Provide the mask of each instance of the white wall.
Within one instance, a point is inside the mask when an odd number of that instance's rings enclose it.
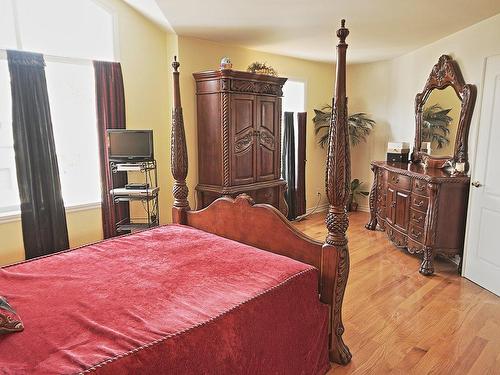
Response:
[[[472,120],[469,141],[469,158],[473,167],[478,125],[485,59],[489,56],[500,54],[500,14],[490,18],[403,56],[388,61],[366,64],[349,65],[348,88],[350,111],[368,111],[377,122],[377,128],[367,144],[363,144],[352,149],[353,161],[353,178],[357,177],[371,184],[372,178],[369,165],[371,160],[383,160],[385,156],[385,146],[388,141],[409,141],[413,144],[415,126],[414,115],[414,101],[416,93],[421,91],[432,68],[442,54],[449,54],[458,62],[466,82],[477,85],[478,95]]]

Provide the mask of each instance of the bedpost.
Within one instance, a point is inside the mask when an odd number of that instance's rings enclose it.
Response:
[[[326,221],[328,232],[322,251],[322,276],[321,297],[324,302],[332,306],[331,317],[331,331],[329,341],[329,355],[331,361],[341,364],[345,364],[349,362],[352,356],[342,337],[344,330],[341,314],[343,301],[349,270],[349,262],[348,241],[346,235],[346,231],[348,227],[348,218],[346,210],[346,204],[349,196],[350,176],[350,161],[349,138],[347,119],[346,74],[346,56],[347,44],[344,42],[350,31],[345,27],[345,20],[341,20],[341,28],[337,32],[338,37],[336,70],[335,95],[332,105],[332,116],[328,138],[328,150],[326,166],[326,190],[329,206]]]
[[[187,199],[189,190],[186,183],[186,179],[188,170],[188,160],[184,126],[181,102],[179,82],[179,74],[178,69],[180,65],[175,55],[172,65],[173,69],[173,105],[172,118],[171,141],[171,169],[174,180],[173,191],[174,201],[172,211],[172,219],[173,223],[186,224],[186,211],[190,210],[189,203]]]

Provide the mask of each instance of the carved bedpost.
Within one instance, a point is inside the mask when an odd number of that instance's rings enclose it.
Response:
[[[322,301],[332,304],[331,319],[331,330],[329,342],[329,350],[330,360],[342,364],[348,363],[352,356],[342,337],[344,330],[341,316],[342,306],[349,270],[349,256],[346,233],[348,226],[348,218],[346,210],[350,184],[350,161],[349,138],[347,119],[346,74],[346,56],[347,44],[344,42],[350,31],[345,27],[345,20],[341,20],[341,28],[336,32],[339,39],[337,50],[336,82],[335,95],[332,105],[332,118],[329,130],[328,141],[328,150],[326,168],[326,189],[329,205],[326,221],[328,232],[323,248],[322,261],[323,265],[322,286]]]
[[[172,220],[174,223],[185,224],[186,220],[186,211],[190,210],[189,203],[187,199],[189,190],[186,183],[186,179],[188,170],[188,160],[184,126],[181,102],[179,82],[179,74],[178,69],[180,65],[175,55],[172,65],[173,69],[173,77],[174,95],[172,117],[171,144],[171,169],[174,180],[173,192],[174,200],[172,211]]]

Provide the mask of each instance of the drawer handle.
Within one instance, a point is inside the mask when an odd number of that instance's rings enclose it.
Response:
[[[412,228],[411,233],[414,238],[419,238],[421,236],[422,232],[415,232]]]
[[[395,184],[399,183],[399,177],[394,177],[393,175],[392,179],[393,183],[397,183]]]
[[[415,199],[414,204],[416,207],[419,207],[423,206],[424,202],[423,200],[422,200],[418,202],[417,202]]]
[[[425,189],[425,185],[419,185],[417,182],[415,186],[416,188],[416,190],[421,191],[423,191]]]
[[[394,202],[391,202],[391,206],[392,208],[396,207],[396,201],[392,201]]]
[[[424,216],[418,215],[420,216],[413,215],[413,219],[415,222],[420,223],[422,221],[423,217]]]

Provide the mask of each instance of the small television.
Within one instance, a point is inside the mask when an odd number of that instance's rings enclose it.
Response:
[[[108,136],[109,154],[109,159],[112,161],[148,161],[153,159],[153,130],[134,130],[108,129],[107,131]]]

